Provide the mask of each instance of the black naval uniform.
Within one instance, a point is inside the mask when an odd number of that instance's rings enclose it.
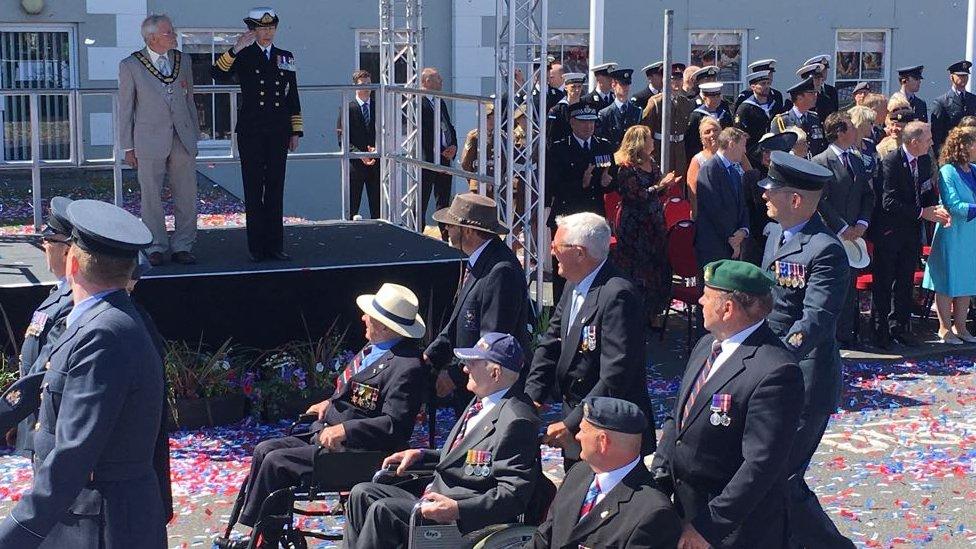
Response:
[[[770,132],[775,133],[781,133],[789,127],[800,127],[807,135],[807,141],[809,149],[809,157],[815,156],[826,150],[828,144],[825,138],[825,134],[821,120],[817,113],[810,110],[801,117],[797,117],[797,111],[791,109],[774,117],[770,124]]]
[[[249,252],[253,255],[259,257],[281,253],[283,245],[283,191],[288,148],[291,135],[303,136],[303,125],[297,83],[294,56],[291,52],[272,45],[269,59],[258,44],[254,43],[234,54],[232,49],[224,53],[211,68],[212,77],[222,84],[232,83],[235,75],[241,87],[242,100],[239,109],[236,130],[238,137],[247,221],[246,226]]]
[[[951,90],[933,101],[931,113],[931,127],[935,150],[937,154],[946,139],[950,130],[956,126],[964,116],[976,116],[976,96],[965,89],[961,93]]]
[[[777,113],[775,100],[769,101],[764,105],[759,104],[754,95],[750,93],[749,97],[739,103],[736,109],[733,123],[735,127],[744,131],[748,134],[747,145],[747,156],[753,168],[760,166],[762,154],[758,146],[759,139],[769,130],[772,119]]]
[[[817,102],[813,110],[817,113],[821,120],[826,120],[826,117],[839,110],[839,97],[836,87],[826,83],[824,83],[821,90],[817,93]]]
[[[547,89],[546,104],[546,108],[547,112],[561,100],[566,96],[566,92],[558,88],[548,87]]]
[[[772,107],[770,116],[774,116],[786,110],[783,94],[778,90],[770,87],[769,92]],[[732,112],[738,112],[739,106],[746,100],[754,95],[750,87],[746,87],[736,98],[733,104]]]
[[[699,132],[699,127],[702,119],[709,116],[718,120],[723,129],[733,125],[733,114],[727,101],[723,99],[715,111],[711,111],[703,104],[698,105],[691,113],[684,140],[687,158],[691,159],[698,153],[702,151],[703,146]]]
[[[614,93],[611,91],[607,92],[606,95],[601,94],[598,89],[594,89],[590,94],[582,96],[582,100],[593,108],[598,112],[610,105],[614,103]]]

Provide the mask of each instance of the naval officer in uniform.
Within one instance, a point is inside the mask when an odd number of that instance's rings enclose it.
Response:
[[[126,290],[136,263],[137,252],[152,244],[153,235],[141,221],[119,207],[99,201],[81,200],[73,202],[66,211],[73,226],[73,243],[67,259],[66,272],[75,306],[65,319],[65,331],[54,346],[44,368],[39,417],[34,433],[35,455],[33,485],[0,525],[0,547],[96,549],[111,547],[166,548],[166,518],[153,459],[165,396],[162,360]]]
[[[651,97],[663,92],[663,61],[658,61],[645,66],[642,70],[647,78],[647,86],[640,91],[634,94],[632,100],[642,112]]]
[[[245,199],[247,241],[250,259],[254,262],[268,260],[289,260],[290,256],[283,251],[283,196],[287,153],[297,150],[299,139],[303,134],[303,124],[297,84],[295,56],[291,52],[273,45],[279,19],[272,8],[253,8],[244,20],[249,30],[242,34],[233,47],[218,58],[211,69],[212,78],[221,83],[231,83],[235,74],[241,86],[242,97],[236,127]]]
[[[759,182],[771,218],[776,221],[768,235],[762,266],[777,281],[772,291],[773,308],[767,319],[771,329],[794,355],[803,374],[805,392],[798,427],[788,462],[787,474],[790,487],[790,527],[793,544],[805,547],[853,549],[853,544],[839,532],[822,508],[816,496],[806,483],[804,475],[826,429],[830,416],[839,405],[842,388],[841,361],[836,336],[836,323],[846,302],[850,273],[846,252],[834,232],[826,226],[817,211],[824,186],[834,177],[832,171],[810,161],[779,151],[773,151],[767,177]]]
[[[774,59],[765,59],[748,64],[749,74],[764,72],[768,72],[769,83],[767,95],[770,103],[770,117],[780,113],[785,109],[783,95],[780,91],[772,87],[773,75],[776,71],[775,67],[778,62]],[[733,112],[737,112],[740,104],[751,96],[754,92],[750,81],[750,86],[741,91],[733,104]]]
[[[969,81],[972,65],[970,61],[964,60],[952,64],[948,68],[950,82],[951,86],[948,92],[939,97],[933,102],[931,112],[931,126],[935,151],[938,153],[950,130],[958,125],[964,116],[976,116],[976,96],[965,89]]]
[[[904,99],[908,102],[915,114],[915,120],[924,122],[928,122],[928,115],[926,103],[916,95],[920,88],[923,78],[922,73],[924,69],[923,65],[898,68],[897,70],[900,87],[899,91],[893,93],[888,101],[897,97]]]

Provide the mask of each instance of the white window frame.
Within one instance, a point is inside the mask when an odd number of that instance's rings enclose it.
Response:
[[[203,27],[181,27],[176,30],[177,38],[177,49],[183,50],[183,33],[208,33],[212,35],[218,33],[233,33],[240,34],[244,32],[241,28]],[[232,140],[229,138],[225,139],[204,139],[198,140],[198,148],[213,151],[228,150],[231,146]],[[216,61],[220,56],[217,49],[213,47],[213,60]],[[211,36],[211,46],[215,45]],[[214,103],[213,107],[215,115],[216,106]],[[203,91],[197,93],[212,93]],[[229,48],[235,44],[228,44]],[[196,84],[205,85],[200,83],[193,83]],[[231,128],[232,133],[235,128]],[[192,63],[190,69],[192,72]]]
[[[837,72],[838,65],[837,60],[839,33],[884,33],[884,45],[883,60],[884,64],[882,77],[868,79],[865,81],[874,82],[881,82],[881,88],[880,93],[887,95],[889,87],[891,71],[891,29],[885,28],[836,28],[834,34],[834,39],[833,58],[831,61],[834,84],[836,86],[838,81]],[[864,79],[856,79],[843,78],[842,81],[847,82],[857,82]]]
[[[69,53],[73,62],[69,67],[70,86],[66,89],[79,88],[79,67],[80,61],[77,37],[77,26],[73,24],[48,24],[0,23],[0,31],[5,32],[67,32],[69,39]]]
[[[688,40],[687,57],[689,63],[692,58],[692,53],[693,43],[692,36],[695,34],[705,33],[728,34],[738,34],[740,38],[740,62],[738,79],[733,81],[721,81],[725,84],[734,84],[739,86],[736,94],[744,89],[746,85],[745,78],[749,61],[748,46],[748,29],[739,28],[719,29],[713,28],[697,29],[688,29],[687,40]]]

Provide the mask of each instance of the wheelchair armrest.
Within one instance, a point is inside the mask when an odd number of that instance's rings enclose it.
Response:
[[[306,424],[310,424],[318,420],[318,414],[312,414],[306,413],[298,416],[294,422],[287,428],[286,433],[287,436],[291,436],[296,428],[302,425]]]
[[[425,464],[420,460],[412,466],[408,468],[402,476],[396,474],[397,464],[391,464],[389,467],[378,470],[373,477],[373,482],[383,484],[399,484],[408,481],[413,481],[433,477],[435,470],[436,464],[430,463]]]

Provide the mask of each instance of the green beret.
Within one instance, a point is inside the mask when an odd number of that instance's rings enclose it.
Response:
[[[761,295],[770,292],[775,281],[758,267],[748,262],[724,259],[711,262],[704,267],[704,281],[705,285],[715,289],[726,291],[738,291],[755,295]]]

